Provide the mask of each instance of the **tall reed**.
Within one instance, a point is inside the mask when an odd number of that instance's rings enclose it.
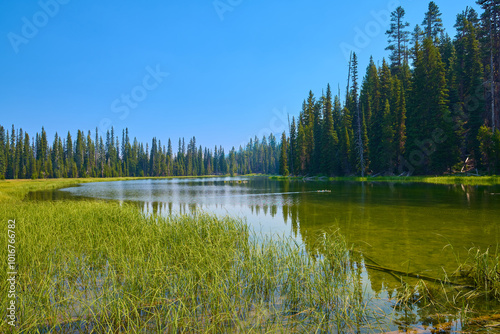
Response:
[[[133,206],[98,201],[20,202],[0,202],[0,220],[6,223],[8,219],[16,219],[16,235],[18,275],[17,296],[17,331],[34,333],[63,332],[205,332],[210,333],[233,332],[313,332],[319,330],[330,332],[351,332],[365,329],[380,316],[367,307],[369,300],[361,286],[360,270],[351,259],[344,239],[337,234],[327,235],[321,241],[321,256],[312,256],[304,251],[304,247],[285,237],[269,237],[254,235],[243,221],[201,213],[167,218],[143,215]],[[1,291],[6,291],[6,267],[3,261],[0,267]],[[7,332],[11,328],[3,317],[0,321],[0,332]],[[6,233],[0,233],[0,245],[6,245]],[[5,309],[7,301],[2,297],[1,307]],[[6,257],[5,246],[0,253]]]

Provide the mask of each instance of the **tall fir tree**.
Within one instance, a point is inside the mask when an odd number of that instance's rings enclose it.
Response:
[[[391,20],[390,29],[385,32],[388,37],[389,44],[385,49],[391,51],[389,58],[391,61],[391,68],[394,74],[400,74],[405,63],[408,63],[408,48],[410,32],[405,29],[409,26],[409,23],[405,21],[405,11],[400,5],[391,14]]]
[[[323,141],[322,152],[322,167],[321,169],[324,174],[329,175],[334,175],[335,173],[336,154],[335,154],[338,149],[338,136],[334,125],[333,114],[332,95],[330,85],[328,84],[324,101],[323,114],[323,136],[322,143]]]
[[[1,180],[5,179],[6,167],[7,163],[6,154],[6,140],[5,131],[4,127],[0,125],[0,180]]]
[[[424,21],[423,19],[422,25],[425,29],[426,38],[430,38],[433,42],[444,32],[440,9],[434,1],[431,1],[428,6],[428,10],[425,14]]]
[[[286,134],[287,133],[283,132],[281,140],[281,149],[279,167],[279,174],[284,176],[288,176],[289,174],[288,161],[288,143],[287,139]]]

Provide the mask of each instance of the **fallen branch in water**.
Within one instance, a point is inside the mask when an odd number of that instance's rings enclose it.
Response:
[[[435,333],[448,332],[452,328],[453,324],[452,322],[443,323],[424,328],[420,327],[408,328],[403,331],[398,330],[387,332],[382,333],[384,334],[396,334],[411,333],[415,334],[426,333]],[[500,320],[500,314],[492,314],[494,315],[489,315],[468,319],[467,322],[470,326],[474,326],[473,330],[477,327],[484,328],[491,328],[500,326],[500,323],[494,322],[493,321]]]
[[[451,285],[462,288],[474,289],[474,287],[454,282],[442,280],[437,278],[432,277],[415,273],[409,273],[405,272],[376,265],[366,264],[365,262],[365,267],[369,269],[385,272],[390,273],[388,274],[393,274],[420,279],[428,281],[436,282],[444,284]]]

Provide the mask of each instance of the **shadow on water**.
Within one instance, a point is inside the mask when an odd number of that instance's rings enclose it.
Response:
[[[311,254],[319,253],[318,242],[326,232],[339,231],[361,256],[360,263],[374,261],[384,267],[404,272],[412,272],[434,277],[443,277],[443,270],[450,274],[457,268],[456,255],[464,256],[472,246],[485,249],[499,244],[500,195],[500,186],[479,186],[359,182],[310,182],[282,180],[271,180],[267,178],[209,178],[201,179],[146,180],[92,183],[61,190],[30,193],[26,199],[41,201],[104,199],[130,203],[138,206],[144,213],[161,215],[190,214],[203,210],[217,214],[242,217],[257,231],[287,235],[303,242],[307,251]],[[394,300],[401,283],[394,276],[384,272],[364,269],[363,273],[365,286],[374,296]],[[434,325],[451,319],[438,314],[431,314],[434,310],[420,300],[409,313],[402,312],[405,323]],[[487,311],[498,309],[498,304],[484,303],[483,308]]]

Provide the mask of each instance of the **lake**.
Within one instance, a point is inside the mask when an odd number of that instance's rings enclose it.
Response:
[[[481,248],[496,247],[500,240],[500,186],[439,185],[419,183],[353,182],[331,182],[292,180],[274,180],[264,177],[229,178],[159,179],[92,183],[50,192],[30,193],[29,198],[33,200],[49,200],[93,198],[135,203],[144,212],[165,215],[191,213],[201,210],[245,219],[254,230],[260,233],[290,236],[303,243],[307,251],[314,253],[316,240],[326,232],[339,231],[355,249],[368,258],[386,267],[406,272],[413,272],[441,278],[444,269],[450,273],[457,268],[456,255],[465,256],[469,248],[476,246]],[[371,270],[363,272],[367,290],[377,296],[386,296],[388,291],[400,285],[391,275]]]

